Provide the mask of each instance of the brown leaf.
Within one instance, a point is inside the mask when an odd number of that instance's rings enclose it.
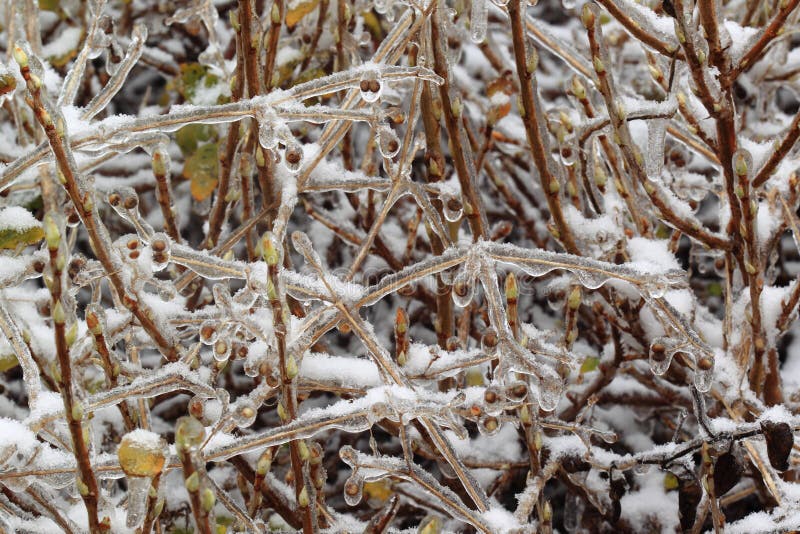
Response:
[[[742,472],[742,468],[735,455],[731,452],[727,452],[720,456],[715,463],[713,475],[714,485],[714,490],[716,497],[720,497],[734,487],[738,483],[741,478]]]
[[[793,442],[793,436],[791,426],[784,422],[777,423],[770,421],[761,421],[761,427],[765,438],[769,460],[772,467],[779,471],[786,471],[789,467],[788,458],[792,448]]]

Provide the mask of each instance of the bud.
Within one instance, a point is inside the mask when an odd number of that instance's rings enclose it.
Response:
[[[44,217],[44,229],[45,237],[48,249],[52,251],[58,249],[61,239],[61,235],[60,230],[57,225],[54,218],[50,212]]]
[[[29,60],[26,53],[20,45],[14,45],[12,54],[15,61],[16,61],[20,68],[27,68],[29,64]]]
[[[56,324],[60,324],[62,325],[66,322],[65,311],[59,299],[52,306],[52,311],[51,315],[53,320]]]
[[[574,286],[569,295],[568,300],[568,305],[571,310],[576,310],[580,307],[581,301],[581,290],[580,286]]]
[[[589,3],[584,4],[581,15],[581,20],[586,29],[590,29],[594,26],[595,22],[595,14],[591,7]]]
[[[280,253],[276,246],[272,232],[266,232],[262,237],[261,241],[262,253],[262,257],[269,266],[276,266],[280,261]]]
[[[214,506],[216,499],[214,492],[209,488],[204,488],[200,495],[200,500],[203,510],[207,513],[211,512]],[[196,471],[193,475],[197,475]]]
[[[402,308],[398,308],[396,313],[395,330],[395,334],[405,334],[408,329],[408,317],[406,311]]]
[[[518,299],[519,293],[518,285],[514,273],[512,272],[507,275],[505,281],[505,294],[507,301],[513,301]]]
[[[289,355],[286,361],[286,372],[288,380],[293,380],[297,376],[299,372],[297,362],[293,355]]]
[[[196,493],[199,489],[199,485],[200,481],[199,476],[197,471],[194,471],[185,481],[185,486],[187,490],[191,493]]]
[[[310,503],[308,492],[306,487],[304,486],[300,493],[298,497],[298,505],[303,508],[308,507]]]
[[[307,445],[304,440],[298,440],[297,445],[298,443],[298,453],[301,460],[306,461],[310,458],[310,451]]]
[[[269,471],[271,467],[272,459],[272,450],[268,448],[259,458],[256,466],[257,474],[261,476],[265,476]]]

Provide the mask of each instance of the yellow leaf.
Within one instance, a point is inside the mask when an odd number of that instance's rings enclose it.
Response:
[[[677,477],[671,472],[666,472],[664,479],[664,489],[668,491],[678,489],[679,485],[679,481]]]
[[[5,372],[14,368],[19,364],[18,360],[15,354],[11,353],[0,355],[0,372]]]
[[[290,30],[299,23],[301,19],[313,11],[319,3],[319,0],[310,0],[303,2],[301,2],[286,12],[285,21],[287,26]]]
[[[190,156],[185,161],[183,172],[184,177],[191,181],[191,192],[196,201],[201,201],[207,199],[215,189],[218,182],[219,165],[218,152],[218,143],[209,143],[201,146]]]
[[[369,500],[374,500],[384,502],[388,500],[392,496],[393,492],[390,483],[386,479],[373,482],[367,482],[364,484],[363,493]]]
[[[34,218],[31,212],[22,207],[16,206],[0,209],[0,249],[14,249],[36,243],[42,240],[44,236],[43,230],[40,222]]]

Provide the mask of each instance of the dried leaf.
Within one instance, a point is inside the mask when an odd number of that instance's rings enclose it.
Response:
[[[779,471],[786,471],[789,467],[788,458],[792,448],[793,442],[793,435],[790,425],[784,422],[777,423],[770,421],[762,421],[761,426],[766,442],[769,461],[773,468]]]
[[[702,491],[699,485],[694,481],[682,481],[679,490],[678,502],[681,528],[685,531],[691,529],[695,521],[698,506],[702,497]]]
[[[741,478],[742,472],[742,468],[733,452],[727,452],[720,456],[717,460],[714,467],[714,490],[717,497],[720,497],[731,489],[738,483]]]

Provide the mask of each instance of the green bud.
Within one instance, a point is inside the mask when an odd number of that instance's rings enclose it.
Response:
[[[45,217],[43,222],[45,237],[48,249],[52,251],[58,249],[61,239],[61,235],[60,230],[52,214],[48,213]]]
[[[258,474],[262,476],[266,475],[269,471],[271,467],[272,460],[272,456],[271,449],[267,449],[259,458],[257,462],[256,469]]]
[[[308,492],[306,487],[304,486],[300,493],[298,497],[298,505],[303,508],[308,507],[310,503]]]
[[[266,232],[261,238],[262,257],[269,266],[276,266],[280,261],[280,253],[274,241],[273,234],[270,232]]]
[[[73,405],[71,411],[71,416],[74,421],[81,421],[83,418],[84,412],[82,404],[78,400]]]
[[[209,488],[204,488],[200,495],[200,499],[201,505],[204,511],[208,513],[212,510],[215,504],[216,498],[214,491]],[[197,473],[192,474],[196,475]]]
[[[23,48],[16,44],[13,48],[12,54],[14,59],[21,68],[25,68],[29,66],[29,60],[27,55]]]
[[[286,372],[288,380],[293,380],[297,376],[299,372],[297,362],[294,356],[290,355],[286,360]]]
[[[191,493],[196,493],[199,489],[199,485],[200,481],[198,471],[194,471],[185,481],[185,486],[187,490]]]
[[[306,461],[310,458],[310,451],[305,441],[303,440],[298,440],[298,453],[301,460]]]
[[[571,310],[576,310],[580,307],[581,301],[581,290],[580,286],[574,286],[572,289],[568,298],[568,305]]]
[[[60,300],[57,300],[52,306],[52,310],[51,314],[53,321],[57,324],[64,324],[66,319],[65,315],[65,311],[62,304]]]

